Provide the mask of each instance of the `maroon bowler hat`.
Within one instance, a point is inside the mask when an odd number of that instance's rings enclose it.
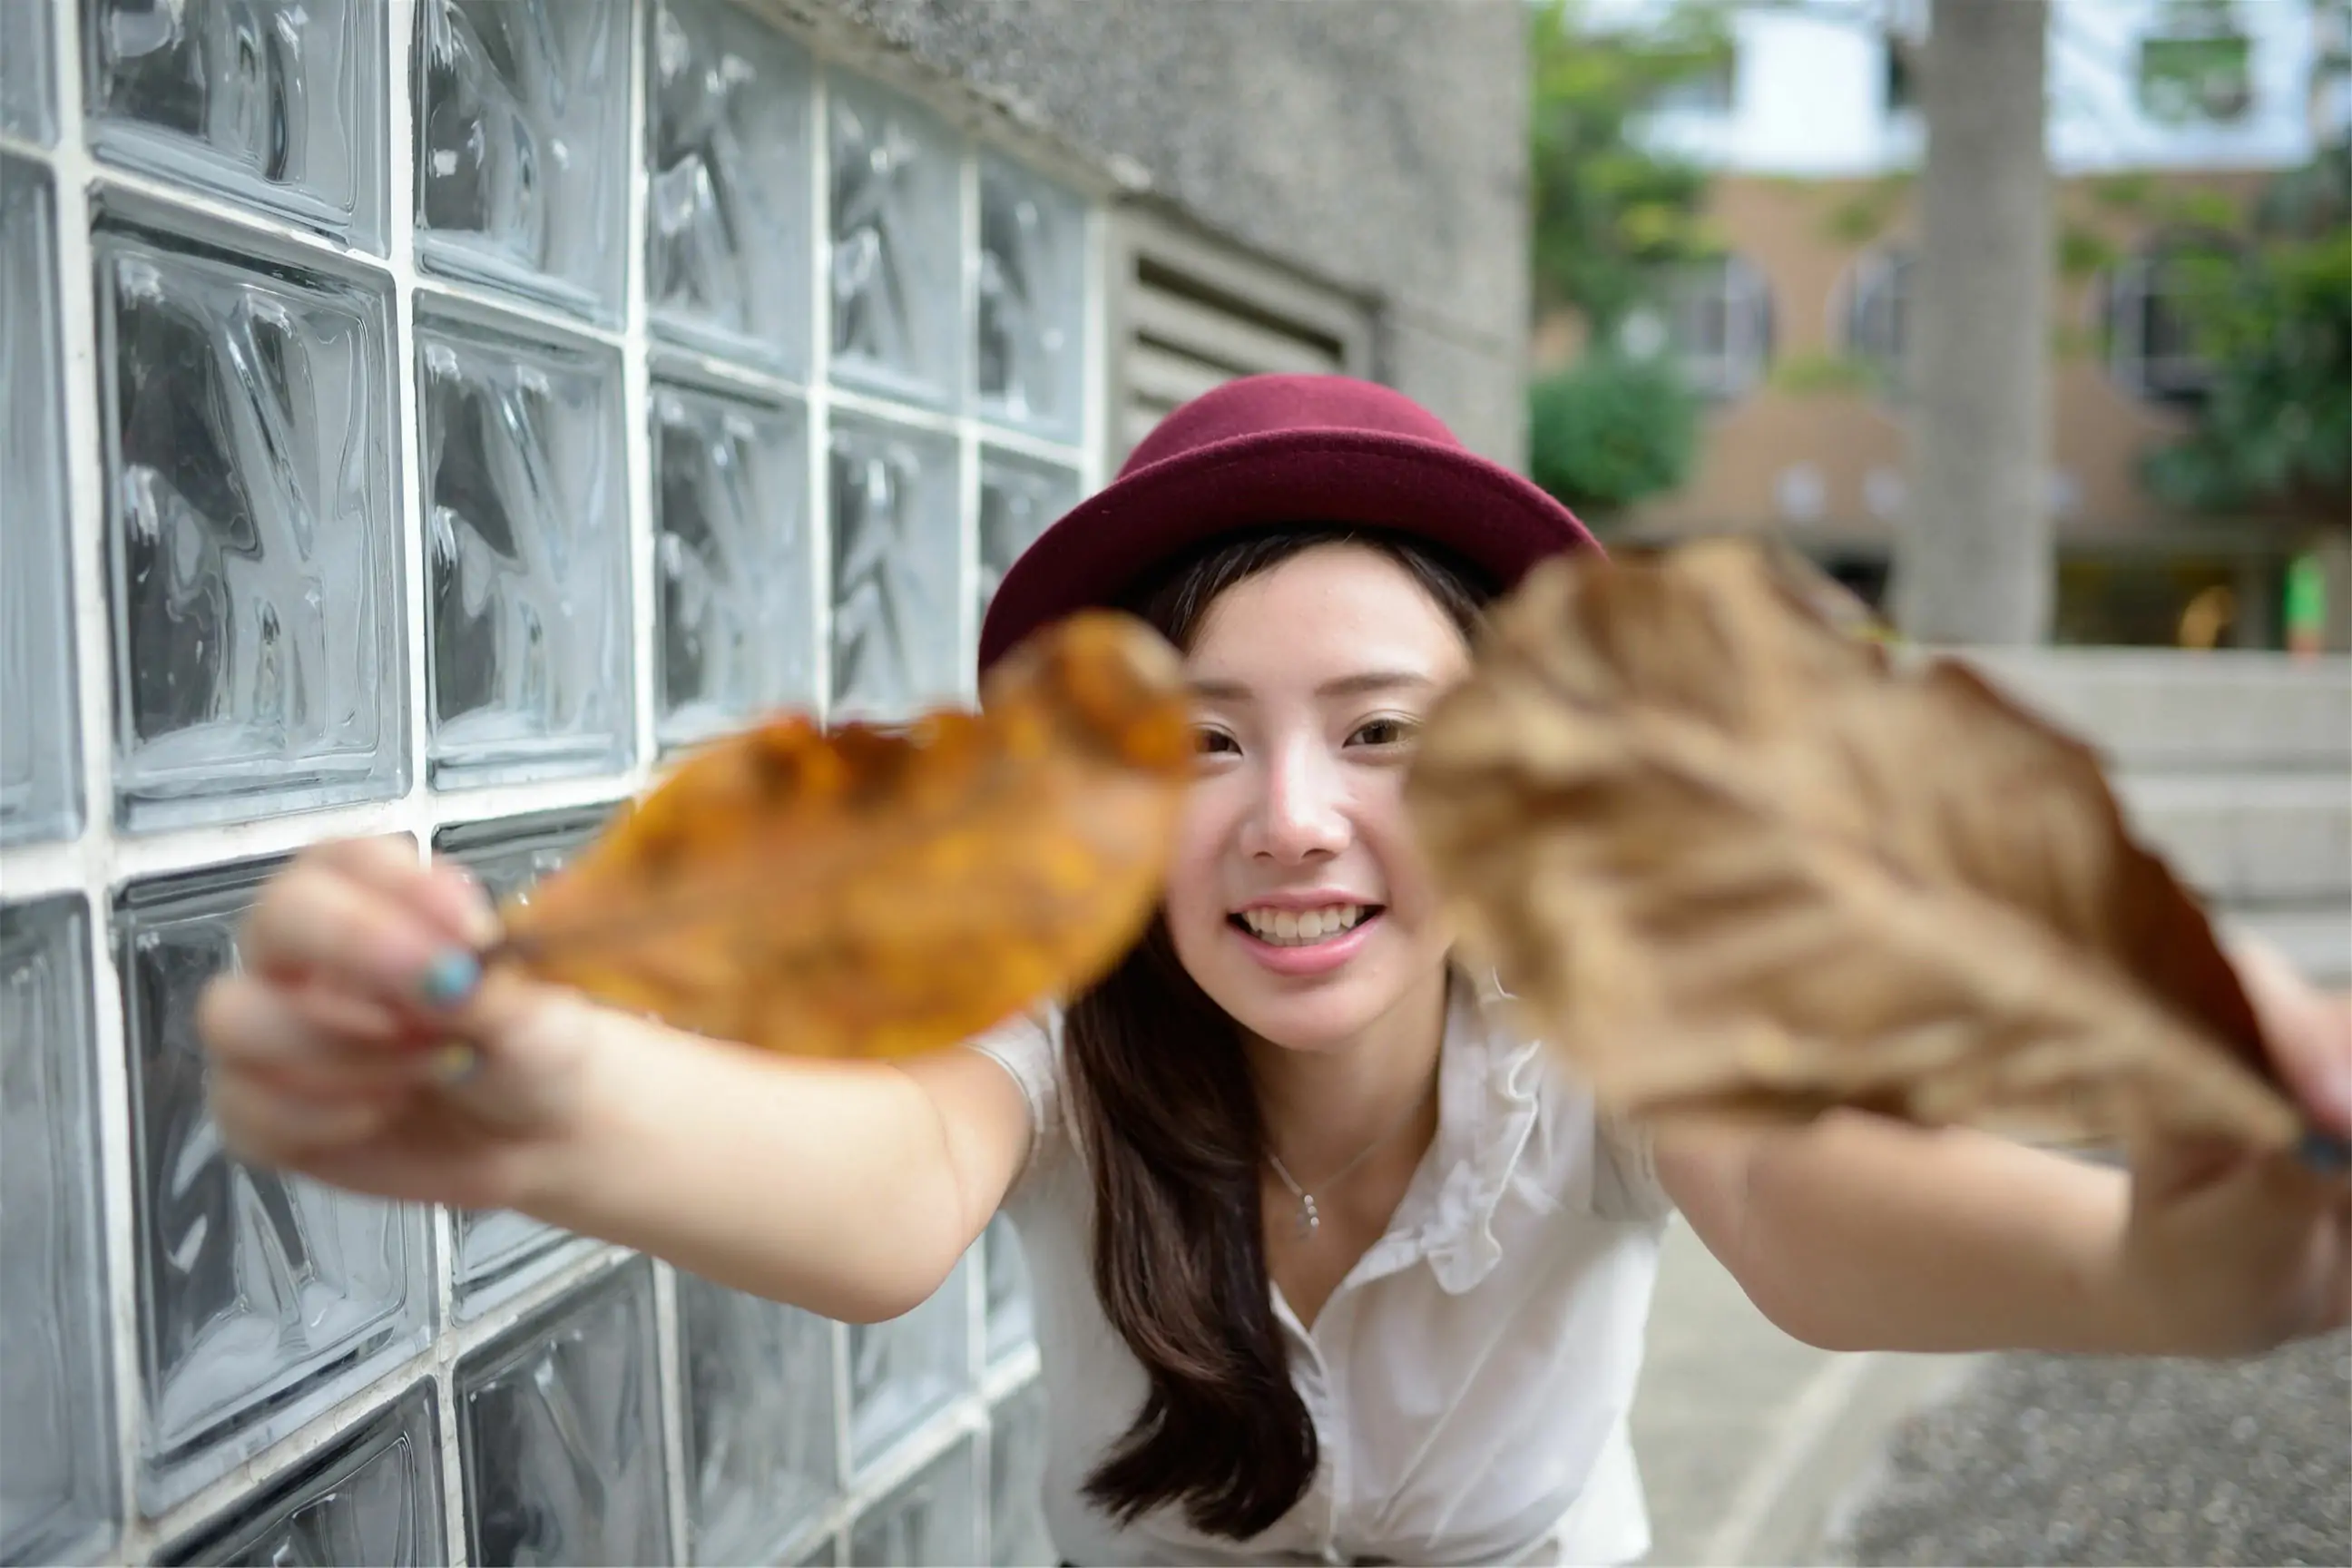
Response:
[[[1525,479],[1468,451],[1441,421],[1399,392],[1375,384],[1337,375],[1267,374],[1226,382],[1172,412],[1134,449],[1112,484],[1083,501],[1045,531],[1012,565],[989,606],[980,638],[979,665],[984,670],[1037,628],[1081,609],[1115,603],[1152,569],[1218,535],[1269,525],[1335,523],[1389,530],[1442,545],[1508,589],[1538,561],[1564,550],[1600,548],[1570,510]]]

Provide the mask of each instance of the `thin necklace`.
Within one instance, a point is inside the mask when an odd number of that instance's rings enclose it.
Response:
[[[1399,1120],[1372,1141],[1343,1166],[1316,1184],[1321,1191],[1328,1192],[1411,1123],[1435,1088],[1435,1074]],[[1269,1145],[1265,1154],[1273,1171],[1299,1202],[1300,1211],[1295,1234],[1302,1239],[1312,1236],[1320,1226],[1319,1206],[1317,1198],[1295,1178]]]

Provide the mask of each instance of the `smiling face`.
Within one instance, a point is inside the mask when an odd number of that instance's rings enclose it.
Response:
[[[1166,890],[1166,921],[1178,957],[1202,991],[1246,1030],[1271,1044],[1299,1049],[1331,1049],[1359,1038],[1406,1005],[1441,992],[1449,938],[1409,828],[1402,790],[1422,722],[1435,697],[1468,671],[1468,647],[1452,618],[1408,571],[1387,554],[1360,544],[1315,545],[1229,588],[1208,608],[1187,655],[1201,753]]]

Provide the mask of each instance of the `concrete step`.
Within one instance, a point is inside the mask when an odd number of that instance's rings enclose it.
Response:
[[[2151,847],[2162,852],[2179,875],[2209,898],[2227,905],[2339,905],[2352,914],[2352,779],[2318,773],[2231,774],[2126,774],[2117,780],[2117,793],[2135,826]]]
[[[2015,696],[2104,751],[2126,771],[2211,773],[2300,772],[2352,781],[2352,658],[2337,656],[2301,662],[2278,654],[2131,649],[1952,649]]]
[[[2218,919],[2225,935],[2247,934],[2275,947],[2288,962],[2314,984],[2335,988],[2352,987],[2352,909],[2338,905],[2322,908],[2224,910]]]

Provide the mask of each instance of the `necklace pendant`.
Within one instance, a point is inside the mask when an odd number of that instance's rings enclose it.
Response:
[[[1310,1237],[1319,1228],[1319,1212],[1316,1200],[1312,1195],[1301,1193],[1300,1196],[1301,1205],[1300,1216],[1297,1228],[1297,1233],[1302,1239]]]

